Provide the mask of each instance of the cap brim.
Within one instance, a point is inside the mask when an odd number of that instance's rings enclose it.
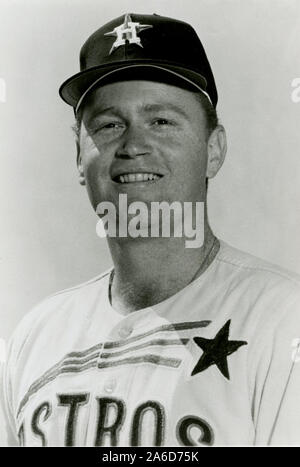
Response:
[[[138,61],[128,62],[124,66],[124,62],[116,63],[112,65],[95,67],[76,74],[71,77],[62,84],[59,90],[59,94],[63,100],[77,111],[86,95],[97,86],[114,80],[127,78],[132,79],[139,79],[144,70],[146,72],[145,79],[154,80],[168,83],[178,85],[182,84],[191,88],[195,88],[204,93],[211,102],[210,97],[206,91],[207,81],[201,74],[182,67],[164,62],[148,63],[136,63]]]

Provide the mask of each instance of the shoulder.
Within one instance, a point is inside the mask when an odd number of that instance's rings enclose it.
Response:
[[[215,295],[219,297],[220,304],[218,308],[219,317],[226,315],[226,319],[232,319],[232,331],[234,335],[242,336],[244,340],[248,342],[248,350],[250,369],[254,381],[258,366],[262,365],[264,370],[262,374],[266,374],[271,361],[276,357],[276,362],[281,362],[281,358],[285,358],[284,365],[288,368],[294,343],[300,341],[300,279],[299,275],[252,255],[232,247],[224,242],[221,242],[221,247],[217,258],[214,278],[215,282]],[[278,364],[277,371],[281,371],[282,367]]]
[[[243,251],[236,249],[221,240],[221,245],[217,260],[221,267],[228,272],[230,278],[235,279],[241,282],[246,282],[258,291],[271,292],[272,290],[286,292],[287,294],[300,293],[300,275],[290,271]]]
[[[66,328],[71,321],[80,325],[80,320],[84,319],[86,310],[90,309],[92,305],[99,296],[106,291],[106,281],[108,279],[111,269],[92,279],[73,287],[59,291],[47,297],[39,303],[30,311],[24,316],[16,328],[10,340],[8,351],[8,357],[15,362],[26,345],[43,330],[47,329],[50,335],[51,329],[55,331],[62,323]]]
[[[23,387],[28,385],[28,381],[44,372],[56,362],[60,360],[61,356],[67,354],[74,342],[81,342],[83,338],[83,329],[86,329],[90,314],[98,312],[107,294],[107,287],[110,270],[87,282],[51,295],[38,304],[24,316],[15,330],[9,342],[6,361],[3,366],[2,375],[3,394],[9,409],[9,417],[13,426],[12,414],[15,413],[17,400]]]
[[[271,263],[265,260],[233,247],[227,243],[221,240],[220,242],[221,246],[218,258],[220,262],[226,263],[232,266],[236,269],[241,269],[249,272],[250,273],[262,273],[269,277],[285,279],[289,282],[292,282],[296,285],[300,286],[300,275],[298,274]]]
[[[221,241],[221,246],[216,263],[216,272],[219,276],[222,284],[222,307],[226,302],[231,310],[232,315],[236,318],[242,328],[247,329],[247,333],[257,340],[262,335],[264,339],[267,333],[271,335],[278,331],[288,328],[290,332],[294,331],[296,326],[300,334],[300,276],[292,272],[247,253],[232,247],[226,243]]]

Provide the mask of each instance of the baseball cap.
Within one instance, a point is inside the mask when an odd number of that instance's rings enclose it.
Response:
[[[121,79],[141,79],[156,80],[167,83],[199,90],[205,94],[215,108],[217,104],[218,96],[213,74],[203,46],[200,40],[192,26],[182,21],[154,14],[146,15],[128,13],[113,20],[96,30],[86,41],[80,50],[80,72],[70,77],[60,86],[59,93],[63,100],[77,111],[88,93],[97,86]]]

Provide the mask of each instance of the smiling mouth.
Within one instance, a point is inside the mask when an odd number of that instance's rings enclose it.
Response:
[[[123,184],[127,183],[146,182],[155,181],[163,177],[161,175],[153,173],[125,173],[112,178],[115,182]]]

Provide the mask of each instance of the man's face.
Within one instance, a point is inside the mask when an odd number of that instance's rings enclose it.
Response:
[[[205,115],[200,103],[192,92],[173,86],[155,82],[138,80],[118,82],[99,87],[86,98],[82,111],[82,121],[79,142],[80,149],[79,168],[91,202],[95,210],[99,202],[108,201],[118,204],[119,194],[127,194],[128,203],[135,201],[142,201],[146,203],[153,201],[204,201],[206,190],[205,186],[207,161],[207,135]]]

